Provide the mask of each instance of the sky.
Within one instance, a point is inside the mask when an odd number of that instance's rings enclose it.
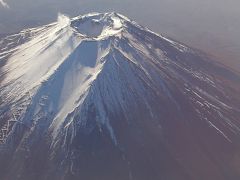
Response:
[[[240,0],[120,0],[46,0],[0,0],[0,34],[16,32],[24,28],[37,26],[55,21],[59,12],[67,14],[72,17],[78,15],[90,12],[104,12],[115,11],[129,17],[130,18],[158,33],[161,33],[186,44],[202,50],[209,53],[226,62],[236,69],[240,69],[240,7]]]

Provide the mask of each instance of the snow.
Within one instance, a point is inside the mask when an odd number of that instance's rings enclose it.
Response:
[[[171,86],[171,82],[176,81],[179,86],[189,84],[187,77],[196,77],[206,83],[214,85],[214,79],[200,71],[194,72],[180,63],[169,58],[161,47],[144,41],[138,37],[143,37],[154,34],[181,52],[187,52],[187,47],[143,28],[133,21],[121,15],[114,13],[92,13],[71,19],[63,14],[59,14],[58,22],[50,25],[28,30],[36,33],[25,43],[16,47],[3,50],[0,56],[4,57],[10,55],[7,64],[3,66],[0,73],[4,74],[0,89],[0,94],[4,102],[0,107],[18,103],[24,106],[18,118],[13,114],[13,120],[31,125],[32,132],[43,119],[48,130],[52,133],[53,144],[63,137],[64,145],[68,135],[72,140],[81,126],[86,128],[89,108],[93,106],[96,114],[96,122],[100,132],[105,126],[114,144],[118,146],[118,138],[109,116],[112,113],[122,113],[129,123],[133,115],[128,106],[138,111],[140,102],[146,109],[146,113],[153,120],[157,122],[156,107],[151,103],[155,97],[170,104],[172,109],[180,110],[180,105],[174,95],[175,86]],[[193,88],[189,85],[186,90],[196,98],[194,103],[202,107],[211,106],[218,110],[224,108],[227,112],[233,108],[199,88]],[[210,125],[228,139],[222,131],[209,121]],[[127,23],[131,23],[136,29],[129,29]],[[142,29],[148,33],[142,34]],[[8,38],[13,40],[15,36]]]
[[[75,37],[71,31],[67,30],[61,30],[53,28],[47,32],[44,36],[40,35],[35,38],[27,43],[21,46],[18,51],[13,54],[8,61],[7,65],[3,67],[3,72],[8,74],[4,80],[3,79],[3,84],[8,84],[6,83],[15,81],[9,88],[16,87],[17,84],[21,84],[20,88],[14,90],[15,95],[24,94],[32,89],[48,79],[52,73],[54,73],[62,62],[71,54],[81,41],[79,38]]]
[[[87,16],[79,16],[78,18],[74,18],[74,20],[72,22],[73,27],[80,33],[84,36],[86,36],[90,38],[95,38],[99,40],[111,36],[118,34],[121,32],[123,26],[120,18],[113,13],[102,14],[94,13],[95,14],[90,14]]]
[[[64,120],[67,116],[69,112],[72,112],[83,102],[81,101],[77,103],[76,100],[80,97],[85,96],[85,94],[88,90],[92,82],[95,80],[103,65],[100,60],[106,56],[104,51],[98,51],[100,43],[96,42],[83,41],[76,50],[73,54],[67,61],[71,61],[71,67],[64,67],[68,72],[64,73],[63,82],[62,82],[62,78],[57,75],[56,74],[56,78],[59,79],[59,83],[62,83],[62,88],[61,93],[59,98],[58,107],[59,107],[58,112],[51,126],[54,128],[54,138],[56,134]],[[59,74],[64,72],[60,70]],[[52,87],[49,88],[52,89]]]
[[[217,129],[218,134],[219,132],[221,136],[222,135],[225,139],[231,143],[232,143],[232,142],[227,135],[225,135],[223,131],[222,131],[210,121],[207,122],[211,125],[209,126],[213,127],[216,131]]]
[[[119,29],[123,27],[121,26],[123,26],[121,21],[120,18],[116,17],[111,17],[111,18],[113,21],[113,29]]]

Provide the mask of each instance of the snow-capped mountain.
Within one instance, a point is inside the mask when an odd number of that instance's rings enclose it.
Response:
[[[71,19],[63,15],[59,16],[58,22],[44,26],[25,30],[17,34],[5,37],[0,42],[0,179],[16,180],[149,180],[239,180],[240,173],[240,76],[222,65],[214,63],[205,55],[182,44],[155,33],[120,14],[112,13],[93,13]]]

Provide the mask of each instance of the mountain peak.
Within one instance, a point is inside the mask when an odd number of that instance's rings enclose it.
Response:
[[[124,20],[121,16],[114,12],[110,12],[112,13],[92,13],[74,18],[72,19],[71,23],[71,27],[78,31],[81,34],[86,37],[93,38],[103,38],[115,35],[120,33],[124,27]]]

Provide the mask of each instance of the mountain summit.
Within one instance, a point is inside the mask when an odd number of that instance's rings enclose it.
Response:
[[[71,19],[63,15],[59,15],[58,22],[40,27],[24,30],[19,33],[6,37],[0,41],[0,179],[15,180],[147,180],[203,180],[236,180],[240,178],[240,76],[222,65],[214,63],[205,55],[180,43],[155,33],[120,14],[114,13],[92,13],[83,16],[79,16]]]

